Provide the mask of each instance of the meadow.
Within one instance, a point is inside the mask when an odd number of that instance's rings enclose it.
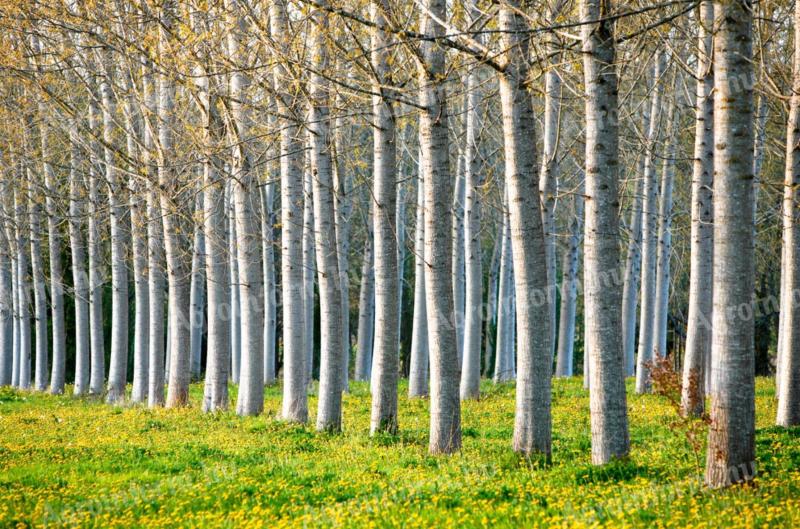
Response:
[[[757,431],[758,477],[752,485],[711,492],[702,486],[703,455],[689,443],[667,398],[655,395],[636,396],[628,385],[632,449],[630,458],[599,469],[591,465],[588,395],[577,378],[553,380],[553,458],[550,464],[517,456],[510,451],[514,405],[513,386],[484,383],[482,400],[463,403],[463,452],[451,457],[427,456],[428,401],[407,399],[401,386],[399,436],[368,437],[370,395],[366,385],[353,383],[344,405],[344,434],[323,436],[306,427],[279,422],[280,388],[267,388],[264,415],[245,419],[230,413],[207,415],[199,411],[202,386],[192,385],[192,407],[172,410],[108,406],[96,399],[26,393],[0,387],[0,527],[90,526],[99,527],[537,527],[703,527],[747,528],[800,526],[800,429],[775,428],[774,384],[771,379],[757,379]]]

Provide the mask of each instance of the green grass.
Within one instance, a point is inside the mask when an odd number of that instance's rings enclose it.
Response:
[[[482,400],[463,404],[464,449],[454,457],[427,456],[428,401],[400,398],[400,434],[370,438],[368,434],[370,396],[366,386],[354,383],[345,403],[343,435],[316,434],[311,428],[287,424],[275,419],[280,407],[280,388],[267,388],[264,416],[242,419],[231,413],[204,415],[198,410],[202,387],[192,386],[192,408],[177,410],[109,407],[100,401],[0,390],[0,527],[65,526],[127,527],[138,526],[307,527],[311,526],[386,527],[621,527],[800,527],[800,429],[785,430],[773,426],[775,409],[772,381],[759,379],[757,397],[757,440],[759,476],[754,485],[713,492],[703,489],[698,461],[682,434],[669,429],[675,413],[660,396],[634,396],[629,385],[632,452],[630,459],[600,468],[591,466],[588,396],[578,379],[553,381],[553,460],[550,466],[516,456],[509,450],[513,426],[514,386],[484,383]]]

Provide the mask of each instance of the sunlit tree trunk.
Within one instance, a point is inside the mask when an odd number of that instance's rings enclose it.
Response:
[[[373,29],[371,60],[375,78],[373,82],[372,113],[373,117],[374,188],[372,193],[373,201],[375,285],[375,331],[372,368],[373,376],[370,433],[383,432],[395,433],[398,427],[397,406],[397,387],[399,352],[398,347],[398,325],[399,317],[398,294],[398,245],[396,228],[397,170],[395,117],[389,89],[392,82],[389,63],[391,52],[388,35],[380,29]],[[386,23],[386,11],[389,5],[388,0],[373,0],[370,6],[372,21],[381,26]]]
[[[658,246],[657,250],[655,304],[654,317],[654,358],[665,358],[667,354],[667,339],[670,275],[670,262],[672,230],[673,185],[674,187],[677,140],[675,138],[678,133],[676,110],[676,94],[672,94],[667,105],[666,138],[659,195],[658,216]],[[673,87],[677,87],[678,83],[673,83]]]
[[[31,263],[31,276],[34,300],[34,311],[33,315],[35,332],[35,357],[34,388],[38,391],[45,391],[49,384],[49,361],[48,356],[49,350],[46,281],[42,248],[42,228],[41,224],[42,208],[42,197],[31,188],[28,192],[28,221]],[[35,185],[35,171],[29,166],[27,176],[29,182]],[[44,132],[40,128],[40,134]]]
[[[515,349],[513,333],[514,323],[514,315],[512,309],[514,292],[513,277],[513,251],[510,237],[509,216],[505,200],[504,205],[503,220],[500,232],[502,238],[499,271],[498,303],[499,307],[497,319],[495,364],[493,378],[495,382],[504,382],[515,379]]]
[[[11,385],[14,360],[14,319],[13,294],[12,256],[13,249],[6,232],[6,227],[8,215],[6,204],[8,193],[10,192],[8,180],[4,177],[0,177],[0,212],[4,218],[0,222],[0,386]]]
[[[509,222],[513,253],[518,355],[514,436],[513,449],[524,454],[539,453],[549,459],[551,448],[551,382],[552,360],[550,308],[548,302],[549,288],[544,231],[539,197],[530,191],[530,187],[539,188],[535,143],[535,124],[531,97],[526,88],[529,72],[527,64],[528,42],[519,35],[529,29],[527,22],[517,10],[520,5],[514,1],[500,11],[500,23],[507,60],[506,69],[499,77],[500,93],[502,106],[506,180],[508,192]]]
[[[417,189],[414,254],[415,263],[414,296],[411,351],[410,349],[409,381],[409,397],[420,397],[428,395],[429,385],[429,365],[428,326],[425,291],[424,232],[425,219],[424,186],[421,178],[417,178],[416,185]],[[418,160],[420,171],[422,167],[421,151]]]
[[[306,381],[309,385],[313,379],[314,368],[315,324],[315,279],[316,271],[315,248],[314,217],[313,190],[313,182],[311,170],[310,154],[306,150],[303,186],[304,201],[303,218],[303,290],[305,334],[306,372]]]
[[[31,353],[32,347],[30,302],[31,282],[31,270],[30,243],[28,231],[28,210],[26,206],[25,191],[17,189],[14,194],[15,215],[14,220],[18,254],[17,263],[17,275],[16,294],[18,298],[17,309],[19,316],[19,346],[17,368],[17,388],[28,389],[31,383]],[[19,175],[29,180],[30,176],[25,174],[24,168]]]
[[[168,292],[168,321],[170,340],[170,359],[166,407],[178,407],[187,405],[190,376],[190,351],[189,347],[190,315],[189,295],[190,285],[190,235],[191,202],[185,194],[187,188],[178,181],[175,167],[168,157],[174,147],[175,101],[175,85],[166,73],[160,73],[159,80],[158,123],[159,127],[159,155],[158,166],[161,208],[164,230],[164,246],[167,266]],[[171,41],[174,22],[174,0],[166,0],[162,5],[160,14],[159,50],[162,60],[172,56]]]
[[[428,329],[430,357],[430,428],[429,451],[433,454],[453,453],[461,448],[461,415],[459,393],[460,374],[453,298],[451,258],[451,215],[453,187],[449,169],[449,152],[447,96],[445,85],[445,49],[432,40],[420,43],[422,55],[419,65],[419,102],[422,109],[420,117],[420,147],[424,151],[422,172],[425,191],[425,259],[426,303],[429,325]],[[425,0],[426,13],[421,16],[422,32],[439,38],[446,30],[433,19],[446,20],[446,2],[442,0]]]
[[[105,182],[108,192],[110,219],[111,253],[111,285],[112,289],[111,326],[111,339],[107,397],[107,402],[116,404],[125,401],[128,357],[128,321],[129,309],[128,286],[127,243],[128,233],[130,229],[125,209],[125,186],[119,177],[115,149],[117,144],[116,107],[116,97],[113,91],[112,80],[117,74],[112,63],[113,59],[111,49],[102,51],[103,74],[100,85],[102,108]]]
[[[220,146],[224,136],[224,125],[217,106],[219,96],[218,81],[212,74],[209,49],[204,49],[200,76],[197,82],[203,130],[203,231],[205,242],[205,263],[207,290],[208,315],[206,368],[202,409],[207,413],[228,409],[228,383],[230,363],[230,345],[231,332],[229,296],[230,274],[228,254],[225,195],[225,183],[222,176],[219,155]],[[202,20],[203,30],[207,29],[208,21]]]
[[[711,397],[711,423],[709,430],[705,481],[710,487],[718,487],[753,479],[755,472],[755,421],[754,328],[752,316],[743,307],[750,308],[754,292],[754,251],[752,166],[753,158],[753,90],[749,81],[752,77],[752,4],[747,0],[715,1],[714,36],[714,145],[714,276],[712,341],[713,379]]]
[[[241,319],[241,357],[236,412],[240,415],[257,415],[263,411],[264,391],[263,326],[264,308],[263,267],[261,241],[261,193],[255,173],[252,169],[248,149],[250,138],[247,90],[251,81],[244,71],[245,63],[230,74],[228,94],[231,100],[228,104],[228,137],[232,145],[232,192],[234,205],[236,242]],[[244,14],[246,7],[236,0],[226,0],[225,4],[229,14],[229,31],[227,35],[227,58],[235,64],[247,53],[240,40],[247,34],[248,29]]]
[[[651,385],[649,364],[654,360],[655,334],[654,317],[656,296],[658,193],[656,166],[657,159],[655,153],[661,125],[660,119],[666,62],[666,53],[660,49],[656,54],[655,59],[649,130],[646,140],[642,213],[643,217],[642,240],[641,303],[637,357],[636,382],[636,393],[649,393]]]
[[[580,247],[583,235],[584,197],[582,188],[572,198],[572,215],[570,219],[569,236],[568,243],[565,248],[562,267],[561,299],[556,370],[556,376],[569,377],[573,375],[574,357],[574,345]]]
[[[704,412],[706,391],[710,373],[708,368],[711,352],[711,330],[713,275],[713,197],[712,193],[714,166],[714,99],[712,93],[714,82],[712,62],[712,51],[714,8],[711,0],[704,0],[700,5],[698,30],[697,75],[695,110],[695,132],[691,206],[691,245],[687,332],[682,381],[682,407],[684,412],[699,416]]]
[[[373,207],[371,198],[367,220],[367,226],[361,274],[361,282],[359,300],[356,361],[354,379],[361,381],[370,381],[371,373],[374,338],[375,293],[374,276],[374,262]]]
[[[466,90],[466,124],[464,154],[465,189],[464,212],[465,289],[464,332],[462,355],[462,372],[460,384],[460,399],[478,398],[481,367],[481,346],[483,286],[481,239],[481,215],[480,188],[483,182],[480,166],[478,137],[481,126],[479,111],[480,97],[478,90],[477,72],[473,70],[467,75]]]
[[[630,448],[625,390],[620,311],[621,303],[621,284],[613,275],[619,271],[618,166],[619,135],[617,88],[618,82],[615,66],[614,22],[605,18],[611,13],[609,0],[582,0],[581,10],[585,88],[586,141],[586,198],[584,258],[584,312],[589,344],[590,408],[593,464],[602,464],[627,456]]]
[[[88,180],[89,207],[88,216],[89,297],[91,357],[90,394],[99,395],[103,393],[105,370],[105,353],[103,323],[102,296],[104,280],[104,273],[102,267],[102,243],[100,231],[101,220],[100,211],[99,180],[99,167],[102,157],[102,153],[98,142],[94,139],[90,139],[90,150]],[[101,133],[99,120],[100,116],[95,94],[90,93],[89,110],[89,126],[93,136],[98,138]]]
[[[634,376],[636,369],[636,329],[641,270],[642,214],[643,201],[645,156],[640,154],[637,166],[636,179],[631,206],[629,229],[630,237],[628,243],[623,290],[622,313],[623,337],[623,351],[626,376]],[[645,139],[649,132],[650,114],[649,106],[645,104],[642,122],[642,134]]]
[[[200,380],[202,371],[202,340],[204,329],[205,283],[205,261],[206,245],[202,217],[204,206],[203,189],[197,193],[196,204],[196,224],[194,228],[191,273],[190,295],[191,317],[190,340],[191,362],[191,375],[193,380]]]
[[[798,190],[800,186],[800,1],[795,5],[795,53],[792,92],[787,130],[783,212],[784,222],[788,228],[783,235],[784,248],[783,287],[788,294],[781,314],[784,318],[780,373],[778,380],[778,406],[776,422],[779,426],[789,427],[800,424],[800,304],[796,299],[796,293],[800,287],[800,206],[800,198]]]
[[[308,417],[306,379],[304,301],[301,295],[303,290],[302,218],[299,214],[303,204],[302,137],[299,126],[289,117],[295,110],[297,94],[294,88],[286,91],[285,87],[292,85],[292,74],[287,63],[277,61],[274,72],[276,96],[281,134],[281,164],[282,286],[283,313],[284,383],[282,409],[282,418],[294,422],[306,422]],[[286,0],[275,0],[270,7],[271,32],[282,54],[288,52],[291,37],[289,33],[286,9]]]

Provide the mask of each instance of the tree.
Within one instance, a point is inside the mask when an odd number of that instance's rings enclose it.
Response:
[[[714,2],[714,189],[714,274],[712,341],[713,379],[705,481],[711,488],[754,479],[755,396],[753,322],[752,317],[747,317],[754,292],[754,234],[752,226],[753,98],[752,86],[741,81],[752,78],[752,10],[749,0],[718,1]]]
[[[459,392],[460,372],[458,361],[451,270],[451,224],[453,188],[449,171],[447,94],[445,84],[445,49],[435,41],[423,41],[420,45],[421,56],[418,65],[419,103],[422,108],[420,115],[420,145],[423,163],[422,171],[425,194],[425,261],[427,265],[425,272],[426,303],[429,326],[428,330],[430,359],[430,412],[431,416],[429,450],[433,454],[449,454],[461,448],[461,420]],[[440,38],[445,30],[438,21],[446,19],[446,4],[444,0],[425,0],[421,23],[424,33]]]
[[[282,417],[288,421],[305,423],[308,418],[308,410],[306,388],[305,327],[302,291],[303,286],[302,231],[302,218],[298,218],[297,212],[301,210],[303,188],[302,165],[302,146],[299,126],[290,117],[297,109],[298,89],[288,65],[282,61],[276,61],[274,72],[277,105],[281,135],[281,163],[282,287],[283,311],[284,379]],[[270,7],[271,34],[275,36],[277,46],[276,53],[282,55],[288,53],[290,40],[285,0],[276,0]]]
[[[617,76],[614,65],[615,51],[613,20],[606,18],[611,12],[611,0],[583,0],[581,6],[586,124],[586,218],[584,252],[584,275],[585,323],[589,340],[590,406],[592,441],[592,463],[602,464],[627,456],[630,448],[622,352],[620,315],[621,297],[620,284],[609,277],[619,268],[618,219],[618,121]]]
[[[800,212],[798,190],[800,181],[800,2],[795,2],[795,52],[791,99],[787,128],[783,210],[784,228],[783,242],[784,246],[783,287],[786,293],[784,306],[781,314],[783,318],[780,366],[780,374],[777,387],[778,407],[776,422],[781,426],[788,427],[800,424],[800,321],[800,307],[794,298],[800,286]]]
[[[375,331],[372,368],[375,384],[372,388],[372,404],[370,430],[372,434],[379,432],[396,433],[398,428],[397,401],[399,308],[398,303],[398,247],[396,229],[396,208],[397,186],[396,126],[393,106],[390,100],[392,80],[390,66],[390,54],[388,34],[377,28],[372,31],[371,61],[375,77],[373,88],[372,108],[373,116],[373,142],[374,183],[373,198],[375,293]],[[385,0],[374,0],[370,5],[372,19],[379,27],[385,24],[389,3]]]
[[[342,367],[343,362],[340,276],[334,202],[334,188],[330,128],[330,84],[324,73],[329,67],[329,56],[326,38],[329,28],[326,16],[319,10],[315,10],[312,32],[312,70],[309,94],[309,135],[313,191],[315,244],[320,302],[320,322],[321,334],[319,403],[316,426],[318,431],[341,432],[342,406],[345,372]]]

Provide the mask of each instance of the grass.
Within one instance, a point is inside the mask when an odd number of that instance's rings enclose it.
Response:
[[[548,467],[516,456],[509,450],[513,426],[514,386],[484,383],[482,400],[463,404],[464,449],[452,458],[427,456],[428,401],[400,399],[401,432],[395,436],[368,437],[370,396],[367,386],[355,383],[345,399],[344,435],[326,435],[275,420],[280,407],[280,388],[267,388],[264,416],[242,419],[231,413],[205,415],[198,411],[202,387],[192,386],[192,408],[176,410],[151,410],[139,407],[115,408],[96,400],[0,390],[0,527],[56,526],[129,527],[133,526],[304,527],[314,526],[375,527],[800,527],[800,430],[774,428],[774,389],[769,379],[757,380],[757,443],[759,476],[754,485],[713,492],[703,489],[697,459],[682,434],[669,429],[675,414],[662,397],[634,395],[629,385],[632,452],[630,459],[600,468],[591,466],[588,396],[578,379],[553,381],[553,463]]]

